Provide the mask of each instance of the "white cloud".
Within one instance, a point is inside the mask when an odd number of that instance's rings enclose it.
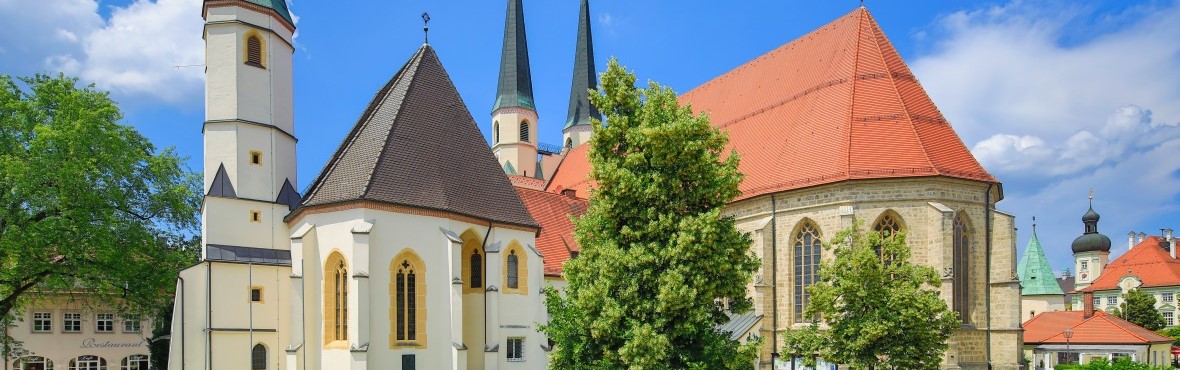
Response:
[[[1028,226],[1030,216],[1038,216],[1038,234],[1057,269],[1070,266],[1069,243],[1082,232],[1080,217],[1085,211],[1088,189],[1096,188],[1095,209],[1104,215],[1099,229],[1125,250],[1126,231],[1180,226],[1180,167],[1180,97],[1180,22],[1180,2],[1162,6],[1133,6],[1110,14],[1095,14],[1091,7],[1060,2],[1014,1],[1009,4],[953,13],[938,19],[938,31],[923,32],[924,40],[937,40],[933,51],[912,61],[915,74],[980,162],[1005,183],[1006,199],[999,206],[1018,215],[1020,225]],[[1019,246],[1022,250],[1029,234],[1022,229]]]
[[[23,32],[0,32],[0,41],[8,50],[0,56],[0,65],[6,66],[4,72],[23,75],[35,72],[61,72],[81,78],[125,98],[156,100],[172,103],[192,102],[199,97],[203,75],[201,68],[175,68],[175,66],[202,64],[204,48],[201,32],[203,22],[200,16],[201,0],[136,0],[127,6],[114,8],[109,19],[100,17],[97,0],[42,0],[36,1],[0,0],[0,24]]]

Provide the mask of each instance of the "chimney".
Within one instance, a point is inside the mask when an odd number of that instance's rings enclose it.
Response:
[[[1085,319],[1091,318],[1094,314],[1094,306],[1093,291],[1084,291],[1083,294],[1083,301],[1082,303],[1084,308],[1083,317]]]
[[[1143,232],[1139,232],[1137,236],[1137,240],[1136,244],[1140,243],[1146,238],[1146,234]]]
[[[1168,228],[1166,229],[1165,230],[1166,241],[1167,239],[1170,243],[1171,242],[1174,240],[1173,233],[1173,229],[1169,228]]]
[[[576,190],[574,189],[562,189],[559,193],[563,195],[570,198],[576,198]]]
[[[1127,234],[1128,238],[1128,250],[1132,250],[1135,245],[1135,239],[1136,233],[1133,231],[1131,231]]]

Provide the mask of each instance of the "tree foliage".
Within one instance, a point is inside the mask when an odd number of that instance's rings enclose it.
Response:
[[[200,177],[184,168],[181,159],[170,149],[159,151],[133,128],[119,124],[122,114],[106,93],[78,85],[77,79],[39,75],[20,79],[0,75],[0,267],[0,317],[11,320],[26,299],[48,294],[88,294],[122,312],[151,316],[160,307],[169,304],[178,269],[195,261],[195,238],[200,198]]]
[[[1160,370],[1171,369],[1171,366],[1152,366],[1148,364],[1134,361],[1126,357],[1120,357],[1111,362],[1104,358],[1097,358],[1086,364],[1082,365],[1076,365],[1060,364],[1053,367],[1058,370]]]
[[[580,256],[565,263],[564,274],[568,285],[563,292],[547,291],[546,303],[551,319],[542,329],[557,345],[549,360],[551,369],[747,369],[755,360],[757,342],[741,345],[715,328],[728,320],[727,311],[742,313],[753,307],[745,289],[760,262],[749,251],[749,237],[736,229],[733,218],[721,216],[721,208],[739,194],[738,154],[724,150],[728,138],[704,117],[692,114],[691,107],[681,107],[673,90],[650,82],[646,90],[635,87],[635,76],[612,60],[602,78],[601,91],[591,96],[591,102],[607,115],[607,125],[595,124],[590,146],[591,179],[596,182],[586,213],[576,221],[576,238],[582,249]]]
[[[910,249],[906,243],[904,232],[887,237],[876,231],[862,232],[858,221],[853,227],[839,232],[824,248],[834,252],[834,260],[821,262],[818,281],[808,289],[811,299],[805,311],[807,316],[821,318],[805,328],[784,333],[785,349],[788,353],[803,357],[805,363],[814,363],[813,354],[829,362],[845,364],[855,369],[938,369],[951,331],[959,327],[960,321],[956,312],[951,311],[936,289],[942,284],[934,268],[910,263]]]
[[[1123,301],[1116,310],[1115,315],[1137,325],[1153,331],[1165,328],[1165,321],[1162,315],[1156,308],[1156,299],[1151,295],[1136,288],[1130,290],[1123,295]]]

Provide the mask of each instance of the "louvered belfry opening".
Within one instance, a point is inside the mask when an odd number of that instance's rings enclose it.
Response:
[[[263,68],[262,61],[262,44],[260,39],[257,35],[252,35],[247,38],[247,53],[246,64],[256,67]]]

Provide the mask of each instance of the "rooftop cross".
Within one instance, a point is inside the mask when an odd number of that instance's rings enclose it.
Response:
[[[1090,188],[1089,193],[1089,199],[1091,207],[1092,207],[1092,202],[1094,198],[1095,190],[1094,188]]]
[[[1034,234],[1035,234],[1036,226],[1036,218],[1034,215],[1032,218],[1032,229]]]
[[[428,35],[429,29],[428,24],[431,19],[428,13],[429,12],[424,12],[421,16],[424,22],[424,43],[428,44]]]

